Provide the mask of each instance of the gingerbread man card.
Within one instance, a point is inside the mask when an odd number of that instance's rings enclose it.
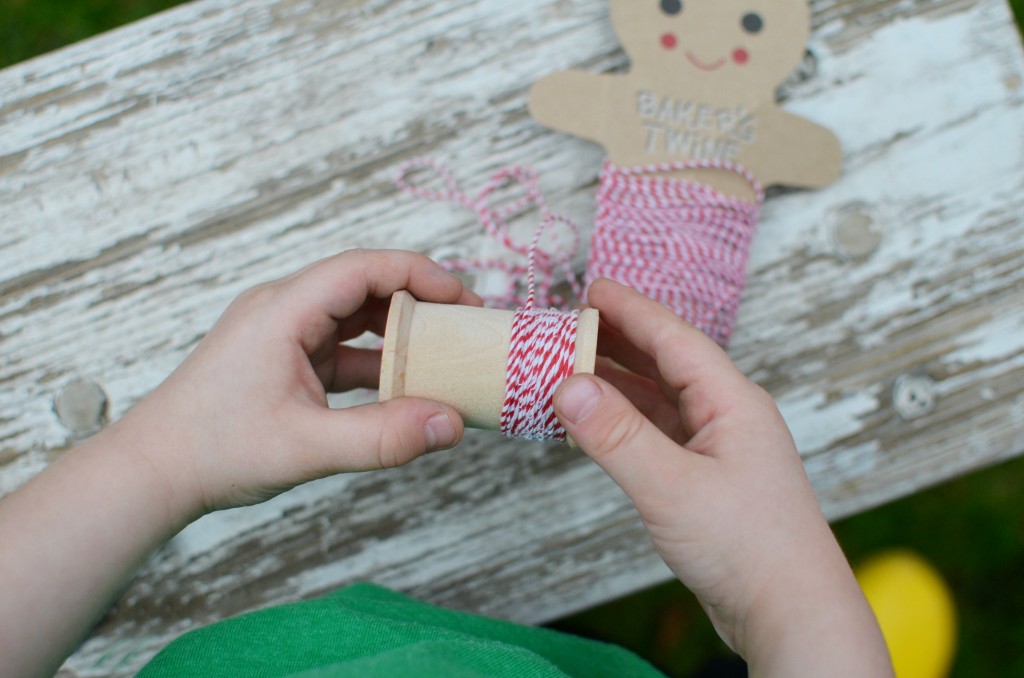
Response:
[[[842,154],[838,141],[830,131],[809,120],[783,111],[775,104],[775,91],[802,59],[810,29],[810,12],[806,0],[610,0],[611,20],[632,64],[625,76],[564,70],[544,78],[530,92],[530,112],[544,126],[601,143],[610,162],[623,168],[701,160],[737,164],[752,172],[763,185],[783,184],[800,187],[820,187],[833,182],[841,171]],[[690,170],[682,176],[708,184],[728,194],[749,199],[753,197],[747,181],[733,173],[710,170]]]

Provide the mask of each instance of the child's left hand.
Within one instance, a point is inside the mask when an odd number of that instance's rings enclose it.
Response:
[[[428,450],[453,446],[463,434],[462,420],[452,408],[426,400],[400,399],[342,410],[329,410],[326,393],[377,385],[381,353],[343,345],[367,330],[383,334],[391,293],[404,288],[425,302],[477,304],[481,301],[452,276],[424,256],[398,251],[350,251],[317,263],[294,275],[250,290],[237,299],[183,364],[159,387],[114,425],[74,448],[38,476],[0,502],[0,655],[0,675],[50,676],[110,605],[148,555],[191,521],[212,510],[259,502],[301,483],[339,472],[402,465]]]
[[[233,302],[209,334],[168,380],[132,411],[110,432],[138,438],[136,447],[166,481],[169,497],[193,517],[212,510],[259,502],[306,481],[341,472],[376,469],[401,465],[426,452],[456,445],[464,430],[460,416],[450,407],[435,402],[406,398],[340,410],[328,409],[326,393],[378,386],[380,351],[353,348],[342,343],[369,331],[383,335],[391,293],[404,288],[423,301],[479,305],[477,296],[464,289],[460,281],[424,256],[399,251],[349,251],[312,265],[294,275],[250,289]]]

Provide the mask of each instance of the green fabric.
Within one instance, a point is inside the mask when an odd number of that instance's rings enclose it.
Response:
[[[373,585],[360,583],[324,597],[257,611],[189,632],[166,647],[139,673],[140,678],[178,677],[263,677],[318,678],[415,676],[419,678],[551,678],[568,676],[593,678],[662,677],[652,666],[621,648],[555,632],[434,607]]]

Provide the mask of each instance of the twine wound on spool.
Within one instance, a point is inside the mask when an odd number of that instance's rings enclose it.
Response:
[[[549,211],[538,186],[536,172],[516,166],[499,171],[474,200],[465,195],[449,171],[432,159],[418,158],[401,165],[396,183],[405,191],[423,199],[461,204],[475,212],[485,231],[512,250],[528,257],[526,267],[499,261],[446,262],[449,270],[493,269],[505,271],[510,282],[504,293],[490,298],[491,303],[521,305],[514,312],[418,302],[404,291],[394,295],[385,333],[380,390],[381,401],[405,395],[432,399],[452,405],[462,416],[467,426],[500,430],[506,436],[536,440],[565,440],[566,434],[553,411],[553,395],[559,384],[574,373],[594,373],[598,319],[597,310],[569,311],[536,308],[538,298],[550,305],[564,305],[565,301],[551,291],[559,269],[577,296],[582,296],[579,283],[571,269],[571,261],[580,244],[579,230],[572,222]],[[532,206],[539,208],[541,220],[528,246],[514,241],[509,233],[508,220]],[[526,188],[525,195],[502,209],[493,209],[489,201],[495,191],[514,181]],[[406,178],[413,170],[434,169],[447,190],[437,191],[411,185]],[[571,246],[564,250],[554,233],[554,252],[541,249],[540,236],[559,223],[567,226],[572,236]],[[517,289],[524,273],[527,281],[525,298]]]
[[[629,286],[668,307],[723,346],[727,345],[732,335],[740,299],[745,284],[747,263],[751,244],[765,196],[763,188],[754,175],[736,164],[712,161],[693,161],[624,168],[605,162],[597,195],[597,209],[585,284],[603,276]],[[731,197],[699,182],[664,176],[668,173],[694,169],[713,169],[737,173],[748,181],[757,197],[754,203]]]

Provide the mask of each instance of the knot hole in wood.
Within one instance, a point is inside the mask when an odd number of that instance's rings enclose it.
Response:
[[[54,403],[54,410],[62,424],[76,437],[84,437],[99,431],[107,423],[108,400],[107,395],[96,382],[86,379],[78,379],[66,385],[56,397]]]
[[[910,420],[922,417],[934,411],[937,403],[937,396],[934,381],[926,376],[905,374],[898,377],[895,383],[893,391],[893,405],[899,415],[906,420]]]
[[[844,205],[836,210],[831,221],[830,235],[832,246],[837,256],[844,261],[858,261],[866,259],[878,249],[882,240],[881,218],[875,209],[866,203],[858,201]]]

